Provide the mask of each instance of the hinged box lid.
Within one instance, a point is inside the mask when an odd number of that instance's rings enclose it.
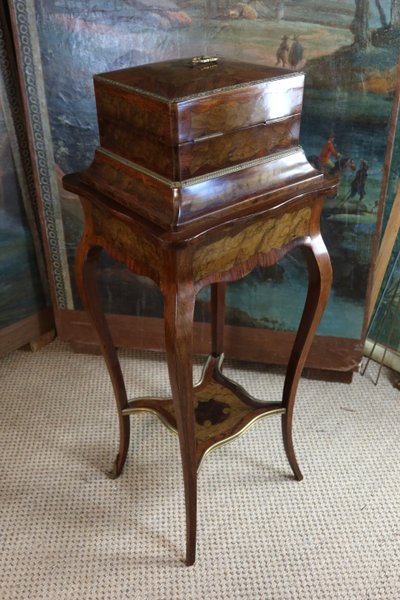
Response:
[[[304,81],[304,75],[283,69],[222,58],[188,58],[145,65],[96,75],[94,79],[101,147],[174,181],[180,181],[282,151],[298,145]]]

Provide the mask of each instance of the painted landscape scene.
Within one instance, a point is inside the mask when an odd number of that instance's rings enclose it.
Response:
[[[18,179],[13,157],[10,138],[7,127],[2,103],[0,98],[0,280],[1,284],[0,307],[0,329],[10,326],[42,309],[46,304],[36,260],[36,256],[31,234],[24,210]]]
[[[306,82],[300,139],[306,153],[318,168],[340,170],[339,194],[327,201],[321,228],[333,262],[334,276],[333,290],[319,334],[358,339],[361,333],[368,279],[394,88],[395,66],[399,49],[399,0],[339,0],[335,3],[307,0],[254,0],[249,2],[181,0],[116,0],[106,3],[93,0],[36,0],[35,6],[47,103],[58,175],[83,169],[90,163],[98,140],[97,122],[92,83],[92,74],[160,60],[205,54],[231,57],[305,72]],[[292,331],[296,329],[306,293],[306,272],[300,257],[295,252],[270,269],[260,269],[228,288],[228,322],[237,325]],[[162,314],[162,297],[151,281],[136,277],[104,256],[102,271],[102,282],[105,310],[111,313],[158,316]],[[77,199],[64,192],[60,189],[68,256],[71,266],[82,227],[82,217]],[[199,295],[197,317],[204,320],[208,313],[208,290]],[[329,139],[332,146],[329,157],[332,164],[317,164]],[[81,306],[75,292],[76,307]]]

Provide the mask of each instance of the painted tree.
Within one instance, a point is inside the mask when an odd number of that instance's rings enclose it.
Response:
[[[400,0],[392,0],[391,9],[391,23],[392,27],[400,27]]]
[[[383,8],[380,0],[375,0],[375,3],[377,7],[380,18],[381,24],[383,28],[385,28],[389,27],[389,23],[388,22]]]
[[[380,16],[382,27],[386,29],[390,26],[395,27],[400,27],[400,0],[391,0],[391,13],[390,24],[388,21],[385,14],[384,10],[382,6],[381,0],[375,0],[376,5]]]
[[[279,21],[283,19],[284,18],[285,8],[285,0],[276,0],[275,7],[276,19]]]
[[[359,48],[367,48],[370,42],[369,22],[368,18],[369,8],[369,0],[355,0],[356,5],[354,18],[350,26],[350,29],[354,36],[354,45]]]

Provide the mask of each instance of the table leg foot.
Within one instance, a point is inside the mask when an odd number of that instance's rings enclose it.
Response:
[[[304,478],[298,464],[295,453],[294,449],[292,431],[292,415],[289,419],[286,413],[282,415],[282,433],[284,446],[287,458],[290,465],[292,469],[294,476],[297,481],[300,481]]]
[[[195,538],[191,544],[190,548],[187,549],[187,553],[185,561],[185,565],[188,566],[193,566],[195,562],[195,549],[196,541]]]
[[[130,431],[130,423],[129,416],[120,416],[120,432],[122,432],[120,435],[120,446],[119,451],[115,460],[113,468],[110,474],[110,478],[114,479],[118,478],[121,474],[126,461],[127,455],[129,449]]]

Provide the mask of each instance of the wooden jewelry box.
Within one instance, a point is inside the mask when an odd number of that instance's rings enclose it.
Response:
[[[186,224],[206,218],[225,218],[251,206],[254,210],[273,193],[275,200],[281,187],[293,186],[294,194],[313,181],[321,183],[322,176],[308,162],[299,144],[300,121],[303,95],[304,74],[278,68],[219,58],[198,57],[193,59],[178,59],[95,75],[94,80],[100,139],[93,163],[82,175],[82,180],[91,187],[100,190],[118,203],[165,229],[176,230]]]

